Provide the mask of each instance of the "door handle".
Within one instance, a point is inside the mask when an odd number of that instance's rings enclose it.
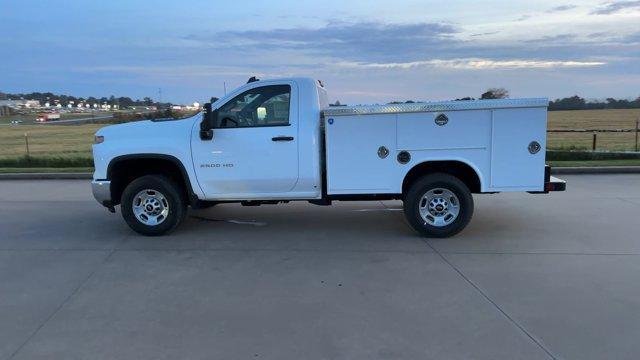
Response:
[[[288,136],[277,136],[272,138],[272,141],[293,141],[294,139],[294,137]]]

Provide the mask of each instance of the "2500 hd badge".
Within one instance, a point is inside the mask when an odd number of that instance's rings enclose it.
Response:
[[[201,164],[200,167],[203,168],[222,168],[222,167],[226,168],[230,168],[234,167],[234,164],[230,163],[225,164],[213,163],[211,164]]]

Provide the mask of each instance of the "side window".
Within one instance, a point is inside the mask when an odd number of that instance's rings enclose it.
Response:
[[[289,125],[289,120],[291,89],[289,85],[274,85],[255,88],[242,93],[226,103],[218,109],[218,128],[250,127],[271,126],[282,126]]]

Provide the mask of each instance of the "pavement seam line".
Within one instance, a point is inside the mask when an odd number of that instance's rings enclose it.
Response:
[[[519,251],[511,252],[501,252],[479,251],[442,251],[443,254],[460,255],[542,255],[575,256],[640,256],[640,253],[596,253],[564,252],[534,252],[536,251],[526,252]]]
[[[98,270],[103,265],[108,262],[111,256],[118,250],[114,247],[107,255],[91,272],[77,287],[72,290],[72,291],[59,305],[27,338],[8,358],[7,360],[13,359],[48,322],[75,296],[94,275]]]
[[[432,245],[429,241],[425,239],[425,243],[444,261],[470,285],[487,301],[495,307],[502,315],[522,332],[552,359],[557,360],[557,357],[553,355],[549,349],[548,349],[528,331],[505,311],[478,286],[472,281],[459,269]]]

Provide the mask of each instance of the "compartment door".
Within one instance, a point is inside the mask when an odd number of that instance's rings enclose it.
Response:
[[[546,108],[520,108],[518,109],[503,109],[493,110],[492,127],[491,185],[493,189],[503,191],[532,191],[541,190],[544,186],[544,175],[546,140],[546,118],[547,112]],[[533,155],[529,150],[529,145],[533,142],[540,144],[540,150]]]
[[[396,114],[385,114],[383,115],[337,116],[325,118],[326,144],[327,194],[377,194],[393,192],[394,172],[396,154]],[[388,151],[387,156],[378,156],[379,147],[385,147]]]

